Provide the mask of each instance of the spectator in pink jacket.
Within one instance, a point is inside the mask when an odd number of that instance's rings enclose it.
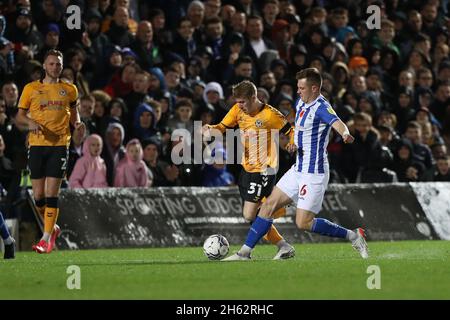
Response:
[[[106,176],[106,168],[105,161],[100,156],[102,149],[103,142],[101,137],[97,134],[93,134],[88,136],[83,144],[83,153],[82,157],[78,159],[73,170],[69,180],[69,188],[104,188],[108,187]]]
[[[116,174],[114,184],[115,187],[148,187],[148,178],[147,169],[145,164],[143,160],[143,152],[141,144],[138,139],[133,139],[128,142],[126,149],[126,155],[119,163],[116,170]]]

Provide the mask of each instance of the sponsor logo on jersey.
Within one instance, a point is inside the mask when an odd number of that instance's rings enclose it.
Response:
[[[336,113],[332,107],[331,106],[327,108],[327,110],[330,114],[335,115],[336,115]]]

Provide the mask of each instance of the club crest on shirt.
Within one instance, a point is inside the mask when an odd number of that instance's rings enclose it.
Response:
[[[59,93],[61,96],[65,96],[66,95],[66,91],[64,90],[60,90]]]
[[[263,123],[262,120],[258,119],[255,121],[255,126],[258,128],[262,127]]]
[[[327,110],[330,114],[335,115],[336,115],[336,113],[332,107],[331,106],[327,108]]]
[[[302,110],[299,115],[300,120],[303,116],[305,112],[305,110]]]

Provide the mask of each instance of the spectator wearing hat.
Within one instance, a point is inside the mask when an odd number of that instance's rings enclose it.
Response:
[[[86,52],[86,69],[93,70],[93,75],[91,79],[88,79],[90,87],[93,90],[103,87],[114,72],[111,72],[110,67],[111,65],[109,59],[112,51],[111,48],[112,45],[109,39],[105,34],[101,32],[101,24],[103,17],[99,10],[93,8],[89,8],[86,13],[85,17],[86,25],[86,30],[90,45],[85,45],[84,49]],[[103,77],[102,81],[99,79]]]
[[[138,58],[138,63],[142,69],[147,70],[152,67],[159,66],[162,62],[162,56],[163,54],[160,49],[153,41],[153,27],[149,21],[144,20],[139,23],[137,31],[136,38],[129,47],[137,54]]]
[[[44,35],[44,45],[40,51],[38,53],[35,58],[39,61],[43,61],[43,59],[45,55],[49,50],[58,48],[60,40],[60,28],[57,24],[53,23],[49,23],[45,28],[43,33]]]
[[[270,65],[270,69],[274,74],[275,77],[277,81],[281,81],[281,80],[286,78],[288,73],[287,66],[287,62],[286,64],[285,60],[281,59],[278,58],[273,60]]]
[[[138,57],[134,52],[133,50],[128,47],[124,47],[126,48],[122,48],[121,52],[123,63],[123,64],[132,63],[136,63],[138,59]]]
[[[17,13],[15,24],[8,28],[7,33],[7,38],[13,42],[17,48],[21,48],[15,51],[19,53],[23,54],[25,58],[33,58],[41,49],[43,45],[43,41],[42,36],[35,28],[33,24],[32,16],[30,10],[24,8],[20,8]]]
[[[182,56],[185,61],[189,61],[189,59],[193,57],[198,45],[196,41],[193,36],[194,32],[194,29],[191,22],[187,17],[184,17],[179,20],[177,24],[176,31],[173,38],[173,42],[171,45],[171,50],[176,53]]]
[[[352,57],[351,57],[348,65],[349,69],[351,75],[358,75],[365,76],[369,68],[368,62],[367,59],[361,56],[354,56]]]

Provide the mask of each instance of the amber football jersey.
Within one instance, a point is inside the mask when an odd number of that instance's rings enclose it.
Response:
[[[70,130],[70,108],[75,106],[78,96],[78,92],[76,86],[72,84],[63,82],[53,83],[43,83],[39,80],[27,84],[24,88],[19,102],[18,107],[29,111],[29,115],[32,119],[43,127],[43,132],[38,134],[31,132],[29,133],[28,142],[30,146],[69,146],[71,137]]]
[[[259,112],[253,115],[248,114],[242,111],[236,103],[223,119],[220,124],[212,127],[221,130],[223,133],[226,129],[230,129],[239,125],[241,142],[244,148],[243,153],[242,165],[247,172],[261,172],[266,171],[267,167],[276,168],[278,164],[277,153],[278,151],[274,142],[274,138],[273,134],[277,134],[280,132],[289,136],[293,134],[292,127],[282,113],[271,106],[266,104]]]

